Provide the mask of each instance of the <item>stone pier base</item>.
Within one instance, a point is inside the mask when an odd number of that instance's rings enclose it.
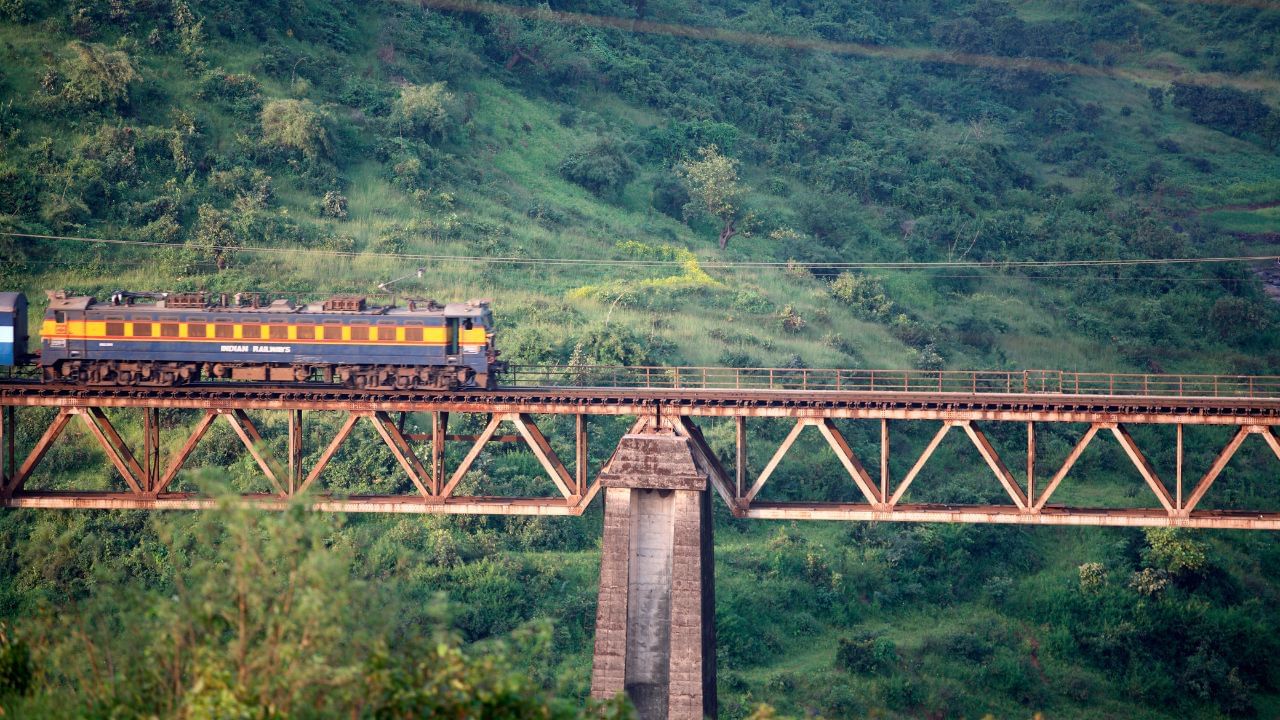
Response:
[[[712,531],[707,469],[700,467],[689,439],[665,430],[625,435],[600,475],[605,491],[605,513],[592,692],[594,698],[608,698],[625,691],[635,705],[641,719],[696,720],[717,715],[716,697]]]

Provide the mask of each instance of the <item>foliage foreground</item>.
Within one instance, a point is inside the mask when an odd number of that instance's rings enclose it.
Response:
[[[417,603],[393,579],[362,575],[339,518],[311,513],[298,506],[280,514],[235,508],[229,500],[219,510],[197,514],[152,515],[139,530],[144,543],[128,550],[128,561],[94,564],[65,587],[80,586],[75,598],[43,604],[15,627],[0,628],[0,717],[208,718],[624,718],[631,714],[625,701],[580,704],[556,698],[514,661],[537,662],[551,640],[547,623],[530,623],[499,639],[464,647],[441,595]],[[55,553],[71,547],[55,540]]]

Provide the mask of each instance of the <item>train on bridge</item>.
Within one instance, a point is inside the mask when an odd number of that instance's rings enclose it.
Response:
[[[30,354],[26,296],[15,292],[0,293],[0,366],[37,366],[44,381],[103,386],[171,387],[208,379],[253,382],[334,382],[357,388],[414,389],[493,388],[506,365],[498,360],[492,311],[487,300],[442,304],[430,300],[374,305],[364,296],[336,296],[320,302],[297,304],[284,298],[265,301],[259,294],[159,293],[116,292],[106,301],[49,290],[49,301],[40,330],[40,351]]]

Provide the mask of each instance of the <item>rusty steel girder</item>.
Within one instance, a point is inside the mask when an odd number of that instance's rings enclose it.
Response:
[[[588,415],[635,415],[637,432],[649,428],[687,436],[710,476],[710,484],[735,516],[747,518],[872,520],[1034,524],[1153,525],[1280,530],[1280,512],[1200,510],[1200,504],[1242,444],[1254,434],[1280,458],[1280,442],[1272,429],[1280,423],[1280,399],[1270,397],[1072,394],[1042,392],[936,392],[910,391],[624,387],[522,387],[467,391],[350,390],[331,386],[212,384],[174,388],[90,388],[16,381],[0,383],[0,504],[9,507],[179,509],[210,507],[212,499],[170,490],[174,480],[210,427],[221,417],[231,427],[273,491],[242,496],[243,504],[273,510],[299,500],[320,511],[580,515],[599,492],[599,480],[591,481],[587,459]],[[1083,453],[1100,433],[1114,438],[1143,481],[1157,507],[1142,509],[1075,508],[1048,504]],[[909,502],[907,494],[942,441],[953,429],[963,433],[1010,502],[1006,505],[944,506]],[[830,447],[861,503],[772,502],[760,495],[804,429],[812,427]],[[323,473],[361,420],[367,420],[412,485],[411,494],[338,497],[325,491]],[[112,492],[54,492],[30,490],[25,484],[52,445],[77,416],[124,482]],[[492,442],[525,443],[548,479],[546,497],[459,496],[456,491],[485,447]],[[1206,473],[1184,488],[1183,429],[1186,425],[1229,426],[1236,430]],[[1037,481],[1036,428],[1043,423],[1082,423],[1088,426],[1065,459],[1041,485]],[[932,438],[902,478],[890,477],[890,423],[939,423]],[[1172,486],[1166,485],[1129,431],[1136,425],[1176,426],[1176,467]],[[766,465],[753,476],[747,462],[747,427],[752,418],[791,418],[795,423]],[[1027,429],[1026,472],[1012,470],[988,438],[986,427],[992,422],[1022,422]],[[314,411],[340,411],[346,416],[311,467],[304,467],[303,416]],[[880,422],[880,463],[864,463],[833,421],[864,418]],[[570,472],[534,420],[533,414],[574,415],[574,469]],[[183,408],[202,411],[178,449],[162,462],[159,408]],[[732,418],[736,451],[730,476],[703,437],[696,418]],[[19,462],[14,429],[18,408],[51,407],[59,411]],[[272,456],[248,411],[288,412],[287,456],[283,462]],[[131,449],[106,416],[106,408],[134,408],[143,414],[141,444]],[[485,414],[488,421],[477,435],[448,434],[449,416],[458,413]],[[406,433],[403,420],[407,412],[432,413],[431,433]],[[456,467],[448,468],[444,451],[447,442],[470,442],[469,450]],[[420,454],[415,445],[430,444],[430,455]]]

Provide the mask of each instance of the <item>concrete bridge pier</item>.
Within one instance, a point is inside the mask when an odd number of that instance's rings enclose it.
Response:
[[[712,537],[708,462],[690,438],[661,425],[642,425],[624,436],[600,475],[605,494],[605,512],[592,689],[592,697],[604,699],[625,691],[635,705],[641,720],[699,720],[717,715]]]

